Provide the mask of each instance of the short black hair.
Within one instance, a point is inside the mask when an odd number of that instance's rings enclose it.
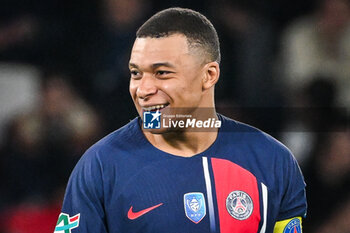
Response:
[[[157,13],[145,22],[138,30],[136,34],[136,38],[144,38],[146,37],[157,38],[170,36],[177,33],[182,34],[187,38],[190,47],[203,49],[207,56],[209,62],[215,61],[219,63],[221,59],[218,35],[213,25],[205,16],[198,12],[190,9],[175,7],[177,8],[168,8]]]

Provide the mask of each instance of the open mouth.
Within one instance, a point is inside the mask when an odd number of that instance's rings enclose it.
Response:
[[[167,103],[168,104],[153,105],[154,106],[142,107],[143,112],[144,111],[160,111],[167,107],[169,104]]]

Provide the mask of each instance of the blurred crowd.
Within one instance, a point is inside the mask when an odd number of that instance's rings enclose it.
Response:
[[[58,216],[66,183],[74,166],[86,149],[101,137],[127,123],[137,115],[128,92],[129,73],[127,63],[136,31],[143,21],[159,10],[173,6],[187,7],[202,12],[212,21],[218,31],[222,52],[221,77],[216,89],[216,103],[219,112],[240,121],[252,124],[271,134],[286,144],[292,151],[301,165],[307,185],[308,215],[304,223],[304,231],[310,233],[350,233],[350,140],[349,122],[350,96],[350,2],[346,0],[281,1],[235,0],[202,1],[168,0],[105,0],[77,1],[57,0],[47,1],[39,0],[29,3],[24,0],[5,0],[0,9],[0,224],[0,233],[41,233],[52,232]]]

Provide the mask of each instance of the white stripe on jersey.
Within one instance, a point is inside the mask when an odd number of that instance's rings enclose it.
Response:
[[[212,191],[212,187],[211,182],[208,165],[208,161],[207,157],[203,157],[202,159],[203,165],[204,174],[206,186],[208,206],[209,212],[210,228],[212,232],[215,232],[215,216],[213,200]]]
[[[263,220],[264,218],[263,224],[261,228],[260,233],[265,233],[266,229],[267,215],[268,196],[267,188],[265,184],[261,183],[262,190],[263,204]]]

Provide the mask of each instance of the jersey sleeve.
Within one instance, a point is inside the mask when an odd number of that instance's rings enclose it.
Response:
[[[302,222],[302,218],[306,218],[307,207],[306,194],[305,189],[306,185],[300,168],[297,162],[291,152],[287,149],[285,149],[285,155],[282,169],[283,173],[282,194],[281,192],[282,197],[276,223],[275,225],[274,232],[275,233],[289,232],[298,233],[302,232],[301,224]]]
[[[106,233],[105,214],[103,206],[103,185],[101,164],[98,159],[96,150],[90,149],[83,156],[77,164],[72,173],[69,180],[63,202],[62,211],[57,222],[54,233],[64,233],[68,232],[77,233],[81,232],[102,233]]]
[[[301,170],[295,158],[287,148],[287,156],[285,157],[284,176],[283,193],[281,202],[280,209],[277,220],[285,220],[294,217],[302,216],[300,217],[306,217],[307,205],[305,188],[306,186]]]

